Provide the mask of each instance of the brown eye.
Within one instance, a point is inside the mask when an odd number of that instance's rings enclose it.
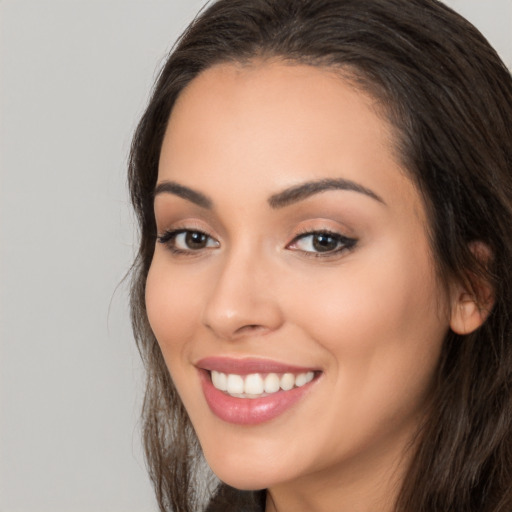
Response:
[[[325,252],[337,250],[339,242],[339,239],[329,234],[325,233],[318,234],[312,235],[312,245],[314,249],[318,252]]]
[[[220,246],[219,242],[207,234],[201,231],[194,230],[178,229],[180,230],[169,231],[158,237],[158,241],[168,247],[172,251],[178,254],[182,254],[195,252],[207,249],[216,248]]]
[[[356,244],[358,240],[335,233],[318,231],[316,232],[306,233],[297,237],[287,248],[300,251],[307,254],[319,256],[322,255],[328,256],[334,254],[339,253],[345,250],[353,248]]]
[[[185,244],[188,249],[195,250],[202,249],[206,247],[208,242],[209,237],[205,233],[199,232],[189,231],[185,233]]]

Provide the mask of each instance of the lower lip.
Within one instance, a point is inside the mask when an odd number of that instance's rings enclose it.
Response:
[[[212,383],[209,372],[204,370],[200,370],[201,381],[204,394],[207,403],[211,411],[218,417],[225,422],[242,425],[254,425],[269,421],[279,416],[296,404],[310,389],[311,385],[316,381],[316,379],[300,387],[287,391],[279,391],[260,398],[241,398],[233,397],[215,388]]]

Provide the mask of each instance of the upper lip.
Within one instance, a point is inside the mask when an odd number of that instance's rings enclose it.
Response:
[[[260,358],[238,358],[213,356],[201,359],[194,365],[201,369],[211,371],[216,371],[228,374],[232,374],[245,375],[255,373],[301,373],[318,370],[317,368],[292,365],[272,360]]]

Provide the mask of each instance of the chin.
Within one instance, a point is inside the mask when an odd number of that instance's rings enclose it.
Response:
[[[275,485],[286,479],[285,469],[271,462],[264,462],[255,458],[254,456],[245,456],[242,458],[234,454],[226,454],[211,456],[205,451],[205,457],[210,467],[217,477],[223,482],[234,488],[241,490],[250,491],[265,489]]]
[[[268,488],[276,484],[263,475],[256,475],[250,471],[244,472],[234,470],[234,471],[226,470],[228,471],[214,471],[214,472],[219,479],[224,483],[236,489],[246,491],[255,491]]]

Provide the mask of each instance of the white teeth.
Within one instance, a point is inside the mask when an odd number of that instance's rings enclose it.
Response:
[[[295,378],[293,374],[289,373],[285,373],[281,378],[280,382],[280,386],[283,390],[287,391],[292,389],[294,386],[295,382]]]
[[[227,374],[212,370],[211,375],[212,382],[215,388],[224,391],[233,396],[244,398],[252,398],[263,395],[274,393],[280,390],[288,391],[296,387],[300,387],[310,382],[314,377],[314,372],[312,371],[295,375],[291,373],[280,374],[274,373],[270,373],[265,376],[256,373],[243,376],[236,374]]]
[[[227,392],[231,394],[237,393],[238,394],[244,393],[244,380],[241,375],[232,374],[228,374],[227,377]]]
[[[297,376],[295,380],[295,385],[298,387],[300,387],[304,385],[308,382],[307,379],[307,374],[301,374]]]
[[[266,376],[264,383],[264,391],[267,393],[272,393],[277,392],[280,388],[280,380],[277,374],[273,373],[271,373]]]
[[[212,381],[215,387],[220,390],[222,391],[226,391],[227,389],[227,379],[226,374],[220,372],[214,371],[211,372]]]
[[[258,374],[251,374],[246,376],[245,381],[244,388],[244,392],[247,394],[257,395],[258,394],[262,394],[264,390],[264,386],[262,377]]]

